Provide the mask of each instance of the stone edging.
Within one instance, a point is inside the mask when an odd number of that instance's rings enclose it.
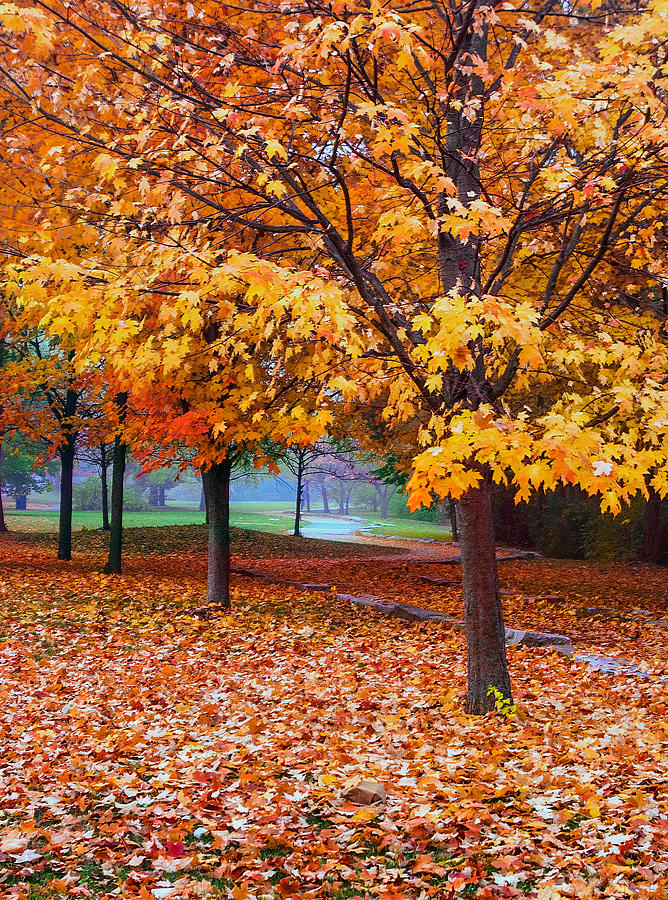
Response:
[[[570,639],[564,635],[529,631],[506,627],[505,632],[507,646],[544,647],[552,648],[561,655],[578,662],[583,662],[591,668],[604,674],[637,677],[652,681],[668,681],[668,676],[654,676],[628,661],[612,657],[576,651]],[[334,599],[369,608],[380,613],[413,622],[436,621],[463,632],[466,627],[464,622],[448,615],[413,605],[383,600],[377,596],[336,593]],[[301,582],[270,574],[258,569],[232,567],[230,572],[247,577],[262,579],[270,583],[282,584],[303,590],[320,591],[332,591],[332,584]],[[459,582],[419,575],[420,580],[430,583],[457,586]],[[524,599],[556,603],[565,602],[563,597],[536,597],[523,595]],[[525,555],[499,558],[498,560],[536,558]],[[399,560],[423,563],[423,559]],[[429,562],[445,562],[442,560],[425,560]],[[455,561],[461,562],[461,558],[454,558]],[[501,591],[509,594],[515,592]]]

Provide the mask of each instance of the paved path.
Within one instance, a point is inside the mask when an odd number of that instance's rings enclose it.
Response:
[[[364,520],[358,517],[305,513],[301,532],[304,537],[314,538],[383,547],[387,547],[410,551],[412,556],[437,559],[453,557],[459,555],[459,545],[448,541],[428,540],[416,538],[411,538],[382,534],[373,534],[368,531],[373,525],[364,525]]]

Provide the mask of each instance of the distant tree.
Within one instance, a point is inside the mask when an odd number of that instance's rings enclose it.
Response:
[[[16,434],[0,443],[0,486],[5,493],[15,498],[16,510],[26,510],[27,494],[42,491],[50,486],[49,471],[49,466],[40,460],[45,447],[27,442],[20,434]]]
[[[166,508],[166,492],[175,485],[175,473],[173,469],[168,467],[152,471],[147,476],[149,488],[149,504],[154,507],[162,508]]]
[[[109,506],[108,473],[111,466],[113,444],[103,440],[89,446],[85,446],[78,449],[76,454],[77,460],[96,467],[99,471],[100,485],[100,506],[95,508],[101,508],[102,516],[102,531],[110,531]]]

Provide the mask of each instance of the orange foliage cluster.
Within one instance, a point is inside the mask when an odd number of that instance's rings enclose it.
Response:
[[[307,594],[277,585],[238,580],[233,614],[201,617],[204,561],[182,544],[152,546],[147,531],[129,561],[134,576],[116,580],[96,573],[98,537],[78,536],[82,551],[66,569],[51,561],[51,550],[38,536],[2,540],[0,649],[1,753],[0,893],[3,897],[252,898],[535,898],[663,897],[668,885],[668,798],[665,790],[668,705],[663,681],[603,675],[541,648],[509,653],[519,716],[468,717],[461,709],[465,672],[462,635],[437,624],[415,626],[337,602],[333,593]],[[502,583],[509,589],[547,595],[566,586],[566,604],[557,612],[506,596],[508,624],[569,627],[579,648],[615,650],[659,672],[660,628],[609,620],[589,625],[575,614],[580,604],[628,610],[635,601],[659,613],[659,578],[646,568],[614,570],[542,562],[503,564]],[[244,541],[244,563],[335,580],[340,590],[360,588],[457,611],[457,589],[426,587],[416,576],[437,567],[400,563],[350,546],[350,558],[289,558],[278,537]],[[362,779],[382,783],[387,800],[370,806],[353,804],[343,794]],[[267,561],[267,540],[284,559]],[[331,552],[312,541],[309,553]],[[139,574],[148,555],[150,571]]]

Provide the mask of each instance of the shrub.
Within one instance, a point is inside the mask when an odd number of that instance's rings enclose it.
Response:
[[[132,512],[143,512],[148,511],[150,507],[139,487],[134,485],[126,485],[124,491],[124,498],[123,507],[125,511]]]
[[[101,510],[102,506],[102,492],[100,479],[92,476],[81,483],[73,486],[73,508],[78,511],[97,510]]]
[[[582,532],[585,557],[605,562],[633,560],[638,558],[642,546],[643,536],[643,520],[645,504],[642,499],[636,498],[615,517],[609,514],[595,514],[584,526]]]

